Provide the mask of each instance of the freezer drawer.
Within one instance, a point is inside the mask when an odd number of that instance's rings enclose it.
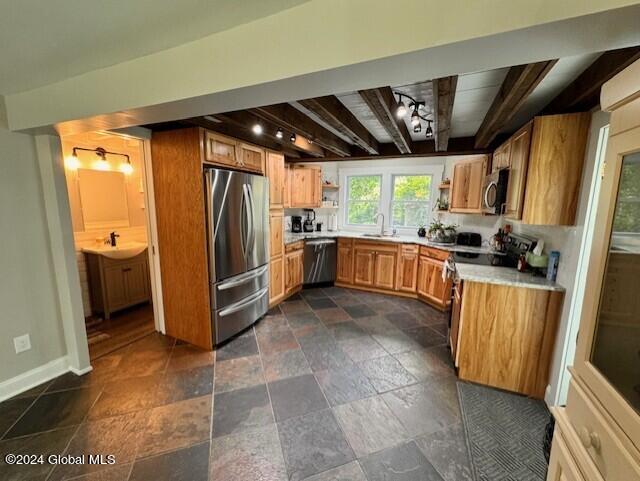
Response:
[[[219,344],[251,325],[268,311],[268,286],[243,299],[224,308],[214,311],[214,328],[215,336],[214,343]]]
[[[257,268],[213,284],[211,289],[212,293],[211,297],[214,310],[219,310],[239,301],[264,288],[268,287],[269,283],[268,263]]]

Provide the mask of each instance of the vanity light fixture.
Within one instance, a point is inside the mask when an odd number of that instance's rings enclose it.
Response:
[[[65,167],[69,170],[77,170],[80,166],[80,162],[76,152],[74,148],[73,151],[71,155],[65,158]]]
[[[259,123],[255,123],[252,128],[253,133],[256,135],[261,135],[263,132],[263,128],[261,124]]]
[[[71,156],[69,159],[75,158],[76,161],[69,160],[70,164],[67,164],[68,168],[73,168],[69,165],[75,165],[79,166],[79,162],[77,154],[78,151],[94,152],[96,154],[97,158],[93,165],[96,170],[109,171],[111,167],[107,159],[107,155],[115,155],[124,157],[127,160],[120,166],[120,170],[124,173],[128,175],[133,172],[133,167],[131,163],[129,155],[121,153],[109,151],[101,147],[93,149],[81,147],[73,147]]]
[[[282,139],[284,134],[282,128],[278,128],[275,135],[277,139]]]

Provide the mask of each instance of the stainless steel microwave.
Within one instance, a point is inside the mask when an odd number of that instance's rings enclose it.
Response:
[[[509,169],[501,169],[486,176],[483,185],[482,208],[484,213],[495,215],[501,215],[506,202],[508,182],[509,173]]]

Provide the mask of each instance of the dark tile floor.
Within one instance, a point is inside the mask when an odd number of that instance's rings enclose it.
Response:
[[[306,290],[276,308],[252,328],[211,354],[154,334],[97,360],[91,373],[80,378],[70,373],[0,405],[0,471],[2,480],[157,481],[347,480],[351,481],[408,480],[466,481],[471,479],[455,384],[456,380],[445,343],[444,315],[414,300],[338,288]],[[7,466],[3,461],[6,453],[115,455],[116,465],[65,464],[54,465]]]

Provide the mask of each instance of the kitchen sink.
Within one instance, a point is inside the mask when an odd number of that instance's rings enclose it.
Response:
[[[367,233],[363,233],[362,236],[364,237],[383,238],[389,238],[398,237],[397,234],[383,234]]]
[[[108,258],[117,260],[128,259],[136,256],[143,252],[147,247],[147,243],[135,242],[124,242],[114,247],[107,245],[102,245],[91,247],[86,247],[81,250],[87,253],[101,255]]]

